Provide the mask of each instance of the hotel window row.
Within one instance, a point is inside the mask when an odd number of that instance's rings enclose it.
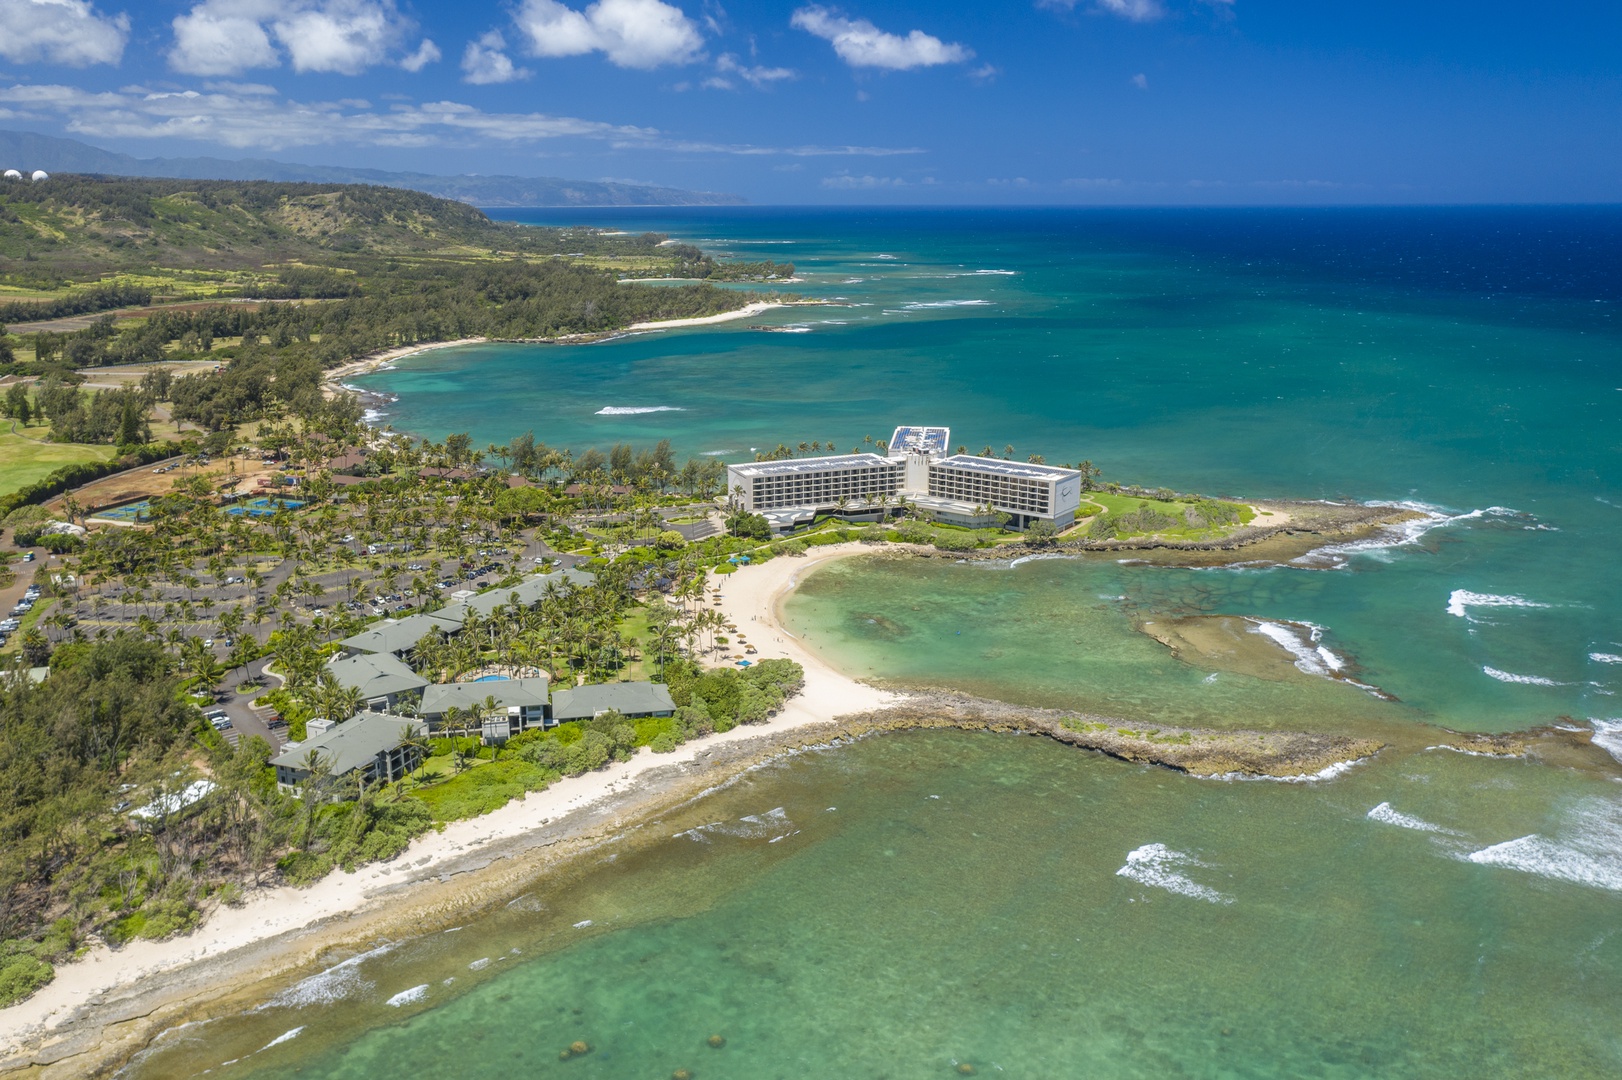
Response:
[[[1030,480],[985,474],[969,470],[933,465],[929,473],[929,495],[960,500],[1029,514],[1046,515],[1050,509],[1049,484]]]

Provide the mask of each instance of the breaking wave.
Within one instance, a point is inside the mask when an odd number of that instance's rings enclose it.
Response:
[[[1601,652],[1590,652],[1589,659],[1595,662],[1609,664],[1622,664],[1622,655],[1613,654]]]
[[[1138,848],[1128,854],[1126,864],[1115,872],[1117,876],[1124,877],[1146,886],[1163,889],[1176,894],[1220,904],[1233,903],[1232,899],[1209,887],[1193,881],[1178,870],[1184,867],[1203,867],[1207,865],[1190,855],[1173,850],[1162,844],[1152,843]]]
[[[421,984],[398,993],[386,1000],[385,1005],[397,1008],[423,1000],[426,996],[429,988],[428,984]]]
[[[1463,522],[1500,517],[1524,518],[1529,516],[1509,508],[1494,506],[1458,514],[1450,514],[1435,506],[1415,501],[1373,502],[1364,505],[1411,510],[1424,516],[1382,528],[1380,535],[1365,539],[1326,545],[1290,561],[1290,565],[1314,569],[1344,569],[1348,564],[1351,556],[1360,554],[1377,555],[1382,552],[1415,544],[1431,531]]]
[[[1622,762],[1622,720],[1610,719],[1594,719],[1590,721],[1593,731],[1591,743],[1602,748],[1619,762]]]
[[[1395,810],[1389,802],[1382,802],[1367,813],[1366,817],[1377,822],[1417,831],[1441,834],[1456,835],[1453,831]]]
[[[978,306],[989,306],[992,301],[981,299],[966,299],[926,302],[912,302],[902,305],[902,310],[942,309]]]
[[[394,948],[393,944],[386,944],[353,957],[302,980],[281,992],[260,1008],[279,1007],[299,1008],[310,1005],[330,1004],[362,991],[371,989],[374,984],[362,975],[359,968],[364,961],[385,954]]]
[[[1598,804],[1574,813],[1561,839],[1550,839],[1538,834],[1532,834],[1487,847],[1462,857],[1473,863],[1507,868],[1549,879],[1622,892],[1622,804]]]
[[[1523,675],[1504,671],[1488,665],[1483,665],[1482,669],[1483,673],[1496,680],[1507,683],[1514,684],[1544,686],[1550,687],[1572,685],[1572,684],[1534,675]]]
[[[782,807],[778,807],[759,815],[747,815],[732,822],[716,822],[699,826],[674,834],[675,837],[685,837],[699,843],[711,843],[714,836],[722,836],[746,839],[764,839],[774,843],[793,833],[793,824]]]
[[[676,411],[685,411],[682,407],[662,406],[638,407],[622,407],[606,406],[596,411],[595,415],[634,415]]]
[[[263,1047],[257,1052],[263,1052],[283,1043],[290,1041],[298,1037],[305,1029],[305,1025],[300,1025],[278,1036]]]
[[[1287,624],[1257,620],[1252,624],[1252,631],[1270,639],[1290,653],[1295,659],[1295,666],[1305,673],[1322,676],[1331,676],[1345,669],[1345,661],[1320,643],[1324,628],[1308,623]]]
[[[1469,618],[1468,609],[1472,607],[1490,607],[1544,609],[1551,607],[1549,604],[1528,600],[1519,596],[1477,593],[1464,589],[1454,589],[1450,595],[1446,610],[1449,615],[1461,618]]]

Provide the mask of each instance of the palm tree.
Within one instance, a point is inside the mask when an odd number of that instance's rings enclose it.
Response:
[[[331,775],[331,763],[317,748],[311,748],[304,756],[301,763],[307,775],[301,786],[301,800],[304,812],[303,838],[300,847],[307,849],[311,840],[316,814],[321,803],[325,801],[325,790]]]

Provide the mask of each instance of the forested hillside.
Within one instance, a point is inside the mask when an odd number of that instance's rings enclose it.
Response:
[[[590,230],[539,229],[495,222],[471,205],[407,190],[364,185],[111,178],[65,175],[40,183],[12,181],[0,185],[0,260],[14,260],[73,276],[149,267],[233,269],[298,259],[323,259],[342,254],[417,254],[432,253],[553,255],[580,252]],[[646,253],[659,239],[630,238],[588,247],[611,253]]]

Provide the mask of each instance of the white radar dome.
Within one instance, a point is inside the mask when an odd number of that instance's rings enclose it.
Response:
[[[22,174],[17,169],[7,169],[3,175],[5,180],[21,180]]]
[[[37,170],[32,173],[32,180],[36,182],[46,180],[49,178],[48,173],[42,170]]]

